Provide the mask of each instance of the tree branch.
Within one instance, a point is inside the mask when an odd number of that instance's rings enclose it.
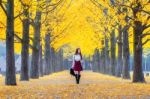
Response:
[[[62,28],[64,29],[57,35],[53,37],[53,40],[59,37],[61,36],[59,35],[61,35],[71,26],[72,22],[76,20],[77,16],[76,18],[76,14],[73,19],[73,20],[70,21],[65,27],[66,28]]]
[[[130,28],[130,25],[126,25],[122,30],[121,32],[124,32]]]
[[[146,29],[147,22],[149,21],[150,17],[149,15],[146,20],[146,22],[143,26],[144,29]]]
[[[90,0],[92,2],[92,4],[94,4],[96,7],[101,8],[103,6],[101,5],[97,2],[95,0],[94,1],[93,0]],[[97,4],[96,3],[97,3]],[[98,4],[98,5],[97,5]]]
[[[0,6],[3,10],[7,17],[7,12],[5,7],[3,6],[2,1],[3,0],[0,0]]]
[[[123,4],[122,4],[118,2],[117,4],[116,2],[117,5],[129,8],[133,9],[132,8],[131,4],[130,6]]]
[[[147,39],[146,41],[141,44],[144,45],[148,42],[150,41],[150,39]]]
[[[59,5],[55,6],[51,9],[47,11],[41,13],[46,13],[54,11],[57,7]]]
[[[14,17],[14,19],[15,19],[21,16],[24,12],[23,12],[19,14]]]
[[[35,40],[31,37],[28,38],[33,41]]]
[[[143,12],[149,15],[150,15],[150,12],[144,10],[140,10]]]
[[[22,42],[22,40],[18,35],[14,34],[14,37],[19,41],[20,41],[21,44]]]
[[[3,23],[1,21],[0,24],[1,24],[5,27],[7,26]],[[2,26],[2,28],[3,28],[3,27]]]
[[[0,40],[4,40],[5,41],[7,39],[0,37]]]
[[[14,37],[21,43],[24,41],[16,34],[14,34]],[[32,50],[34,47],[30,44],[29,45],[29,46]]]
[[[134,21],[135,19],[129,16],[126,17]]]
[[[144,38],[146,36],[150,35],[150,33],[145,33],[147,34],[142,34],[141,37]]]
[[[35,23],[34,24],[34,19],[30,18],[28,19],[30,19],[30,23],[33,27]]]
[[[47,5],[47,0],[46,2],[45,0],[45,3],[42,5],[39,6],[43,9],[44,9],[51,6],[57,6],[64,0],[60,0],[55,4],[51,4]],[[46,5],[45,7],[42,6]]]
[[[144,25],[143,28],[144,30],[150,27],[150,23],[149,25]]]

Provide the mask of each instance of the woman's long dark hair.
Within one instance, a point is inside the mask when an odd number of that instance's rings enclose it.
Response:
[[[80,48],[77,48],[75,52],[75,55],[79,54],[81,56],[81,60],[82,58],[81,49]],[[78,50],[80,49],[80,53],[78,53]]]

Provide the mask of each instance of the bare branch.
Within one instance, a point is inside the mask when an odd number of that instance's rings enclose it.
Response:
[[[66,0],[62,3],[60,4],[62,4],[57,10],[57,14],[59,12],[64,5]],[[43,24],[46,20],[49,13],[50,12],[52,12],[50,11],[49,11],[46,9],[47,12],[46,13],[47,16],[45,17],[45,21],[43,21]],[[62,15],[61,20],[63,19],[66,11],[65,9],[64,12]],[[68,6],[66,7],[69,8],[72,2],[72,0],[71,0]],[[52,9],[52,11],[54,10],[57,8],[53,8],[55,9]]]
[[[0,0],[0,6],[3,10],[7,17],[7,12],[5,7],[3,6],[2,1],[3,0]]]
[[[14,43],[21,43],[19,41],[15,40],[14,39]]]
[[[143,12],[149,15],[150,15],[150,12],[144,10],[140,10]]]
[[[7,39],[3,38],[0,38],[0,40],[5,41]]]
[[[31,37],[28,38],[33,41],[35,40]]]
[[[14,19],[15,19],[19,17],[23,14],[25,14],[23,12],[19,14],[14,17]]]
[[[130,28],[130,25],[126,25],[122,30],[121,32],[124,32]]]
[[[14,34],[14,37],[21,43],[24,41],[16,34]],[[29,45],[29,46],[32,50],[34,47],[30,44]]]
[[[142,34],[141,37],[144,38],[146,36],[150,35],[150,33],[144,33],[146,34]]]
[[[131,4],[130,6],[117,2],[116,3],[117,5],[125,7],[132,9],[132,8]]]
[[[66,24],[68,25],[57,35],[53,37],[55,38],[52,39],[54,39],[60,36],[61,35],[67,30],[74,20],[77,20],[75,19],[73,19],[75,18],[77,18],[75,15],[74,17],[69,23],[70,24]]]
[[[47,18],[48,15],[51,11],[48,10],[49,4],[48,6],[47,1],[45,1],[46,5],[46,7],[45,8],[41,7],[42,9],[46,9],[46,11],[41,13],[46,13],[46,16],[44,20],[42,20],[44,21],[40,23],[43,24],[47,21],[48,16]],[[59,2],[55,4],[57,6],[53,7],[52,12],[55,8],[56,10],[56,8],[61,2],[62,1],[64,0],[59,0]]]
[[[18,35],[14,34],[14,36],[21,44],[22,42],[22,40]]]
[[[126,17],[134,21],[135,19],[129,16]]]
[[[143,24],[143,29],[146,29],[147,22],[149,21],[150,17],[150,16],[148,16],[144,25]]]
[[[147,39],[146,41],[141,44],[144,45],[148,42],[150,41],[150,39]]]
[[[103,6],[99,4],[99,3],[94,0],[95,1],[91,0],[90,0],[92,3],[93,4],[97,7],[100,8]]]
[[[47,5],[47,0],[46,2],[45,0],[45,3],[42,5],[39,6],[43,9],[44,9],[51,6],[57,6],[64,0],[60,0],[55,4],[51,4]],[[42,6],[46,5],[45,7]]]
[[[30,23],[33,27],[35,23],[34,24],[34,19],[30,18],[28,19],[30,19]]]
[[[5,27],[7,26],[3,23],[1,21],[0,24],[1,24]],[[2,28],[3,28],[3,27],[2,26]]]
[[[143,28],[144,30],[150,27],[150,23],[149,25],[144,25]]]
[[[54,11],[58,6],[57,4],[56,6],[55,6],[51,9],[47,11],[41,13],[46,13]]]
[[[26,6],[23,2],[22,0],[19,0],[23,6]]]

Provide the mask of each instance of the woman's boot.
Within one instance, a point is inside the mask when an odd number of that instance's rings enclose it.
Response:
[[[81,75],[79,73],[78,75],[77,84],[79,84]]]
[[[76,82],[77,84],[78,82],[78,74],[75,74]]]

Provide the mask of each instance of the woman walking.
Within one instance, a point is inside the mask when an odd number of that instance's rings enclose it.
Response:
[[[75,73],[76,83],[79,84],[81,75],[80,73],[83,69],[82,66],[81,62],[82,64],[82,56],[80,48],[77,48],[74,55],[73,54],[73,58],[72,69],[73,69]]]

